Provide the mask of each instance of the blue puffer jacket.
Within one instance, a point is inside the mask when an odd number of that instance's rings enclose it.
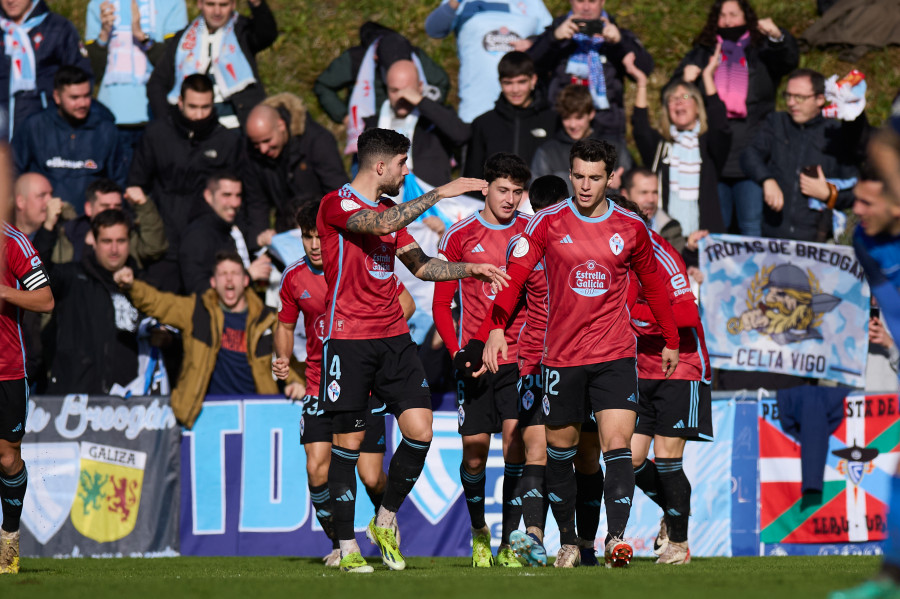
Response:
[[[124,187],[128,166],[117,151],[117,131],[112,114],[107,108],[95,100],[92,104],[87,120],[76,128],[60,115],[56,107],[52,106],[32,116],[17,129],[12,143],[16,167],[19,173],[36,172],[45,175],[53,186],[54,194],[75,207],[79,214],[83,213],[85,190],[92,181],[101,178],[110,178]]]
[[[10,121],[16,129],[30,116],[53,104],[52,94],[54,77],[59,67],[65,65],[75,65],[92,74],[89,58],[81,43],[77,29],[70,21],[58,14],[51,12],[43,0],[38,0],[37,5],[29,16],[31,18],[46,14],[42,22],[29,32],[35,57],[36,69],[36,89],[32,91],[21,91],[15,94],[12,119],[9,118],[10,106],[10,98],[7,91],[10,86],[10,56],[4,51],[0,51],[0,91],[0,107],[2,114],[0,121],[0,139],[7,140],[11,137]],[[6,14],[0,8],[0,16],[7,18]],[[4,36],[0,35],[0,47],[2,47]]]

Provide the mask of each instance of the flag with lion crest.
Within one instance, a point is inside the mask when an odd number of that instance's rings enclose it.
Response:
[[[711,234],[700,243],[700,270],[705,275],[700,290],[701,313],[712,367],[734,370],[771,372],[826,379],[857,387],[863,387],[868,346],[867,324],[870,312],[870,291],[851,247],[797,241]]]

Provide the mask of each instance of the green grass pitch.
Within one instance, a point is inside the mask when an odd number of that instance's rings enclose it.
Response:
[[[357,599],[437,599],[447,597],[490,597],[494,599],[561,599],[569,597],[671,599],[729,599],[750,598],[781,599],[824,598],[832,590],[857,584],[878,570],[879,558],[864,556],[831,556],[827,557],[697,558],[688,566],[659,566],[647,559],[636,559],[629,569],[581,568],[571,570],[540,568],[473,570],[467,558],[411,558],[405,572],[390,572],[374,559],[368,559],[377,568],[373,575],[350,575],[325,567],[315,558],[235,558],[83,559],[23,559],[19,576],[0,576],[0,598],[50,598],[131,599],[138,596],[171,599],[175,597],[265,599],[280,597],[322,599],[349,597]]]

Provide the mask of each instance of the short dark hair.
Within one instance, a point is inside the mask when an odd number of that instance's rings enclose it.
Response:
[[[92,203],[97,200],[97,195],[101,194],[116,193],[123,194],[124,192],[122,188],[115,182],[107,178],[101,178],[93,181],[88,185],[85,191],[85,198],[87,202]]]
[[[557,97],[555,107],[555,111],[563,118],[588,115],[594,108],[593,101],[589,89],[585,86],[574,84],[570,84],[563,88]]]
[[[506,178],[513,182],[525,186],[531,177],[531,172],[528,166],[522,158],[515,154],[506,152],[499,152],[490,156],[486,161],[484,165],[484,179],[489,183],[499,178]]]
[[[640,209],[638,205],[634,202],[619,195],[618,197],[612,198],[615,203],[626,210],[630,211],[643,220],[645,224],[650,224],[647,218]]]
[[[99,237],[101,229],[119,225],[125,225],[130,232],[131,226],[131,221],[127,214],[122,210],[118,209],[111,209],[100,212],[93,217],[91,221],[91,230],[96,240]]]
[[[410,146],[410,140],[403,135],[393,130],[375,128],[364,131],[358,138],[358,155],[359,165],[361,169],[370,167],[380,160],[390,161],[394,156],[408,153]]]
[[[536,211],[557,203],[569,196],[568,187],[565,181],[561,178],[555,175],[544,175],[534,180],[529,189],[529,198],[532,208]]]
[[[825,79],[822,74],[814,70],[807,68],[798,68],[791,72],[785,82],[804,77],[809,79],[813,88],[814,94],[819,95],[825,95]]]
[[[860,165],[858,181],[866,181],[884,183],[884,179],[880,171],[870,161],[866,160]]]
[[[636,176],[651,177],[658,177],[655,173],[649,169],[644,167],[634,167],[625,173],[622,177],[621,189],[627,190],[630,192],[634,184],[634,180]]]
[[[220,263],[227,261],[233,262],[241,266],[242,270],[246,276],[247,272],[243,260],[236,250],[220,250],[216,252],[213,268],[213,274]]]
[[[532,58],[524,52],[518,51],[513,51],[504,55],[499,62],[498,67],[498,71],[499,79],[503,79],[512,78],[524,75],[530,77],[536,74],[535,64]]]
[[[304,234],[313,230],[317,230],[317,218],[320,202],[315,200],[309,200],[299,205],[295,215],[295,220],[297,225]]]
[[[223,170],[215,172],[208,177],[206,183],[206,189],[207,189],[214,193],[217,191],[222,181],[230,181],[239,183],[243,183],[239,176],[230,171]]]
[[[617,159],[617,153],[615,147],[607,141],[588,138],[576,142],[571,148],[569,160],[570,167],[571,169],[576,158],[580,159],[586,162],[604,162],[607,174],[611,174],[615,170]]]
[[[184,100],[187,90],[199,93],[214,93],[214,88],[212,80],[205,74],[196,73],[186,77],[182,82],[180,89],[180,97]]]
[[[84,70],[79,67],[72,65],[64,65],[58,69],[54,76],[53,90],[60,92],[67,86],[81,84],[86,82],[90,82],[90,75]]]

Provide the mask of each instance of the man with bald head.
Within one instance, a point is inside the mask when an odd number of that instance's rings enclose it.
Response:
[[[244,201],[247,208],[248,230],[247,241],[262,247],[269,244],[273,232],[269,227],[271,210],[275,208],[276,216],[275,224],[278,233],[295,227],[293,217],[298,206],[309,201],[319,201],[323,196],[348,182],[348,178],[333,135],[311,118],[301,98],[289,93],[280,93],[265,100],[250,112],[245,127],[248,146],[249,159],[244,176]]]
[[[33,241],[36,233],[48,221],[48,206],[53,203],[59,204],[59,198],[53,198],[53,189],[49,180],[41,174],[35,173],[25,173],[16,180],[14,188],[14,223],[17,229],[23,233]],[[47,228],[52,229],[56,222],[55,217],[52,222]]]
[[[380,106],[376,115],[366,120],[366,129],[377,127],[395,130],[410,139],[411,147],[407,164],[411,172],[423,181],[434,187],[448,183],[451,178],[451,156],[456,149],[468,142],[470,135],[470,126],[462,121],[453,109],[423,96],[424,85],[421,73],[412,60],[398,60],[391,65],[385,77],[388,99]]]

